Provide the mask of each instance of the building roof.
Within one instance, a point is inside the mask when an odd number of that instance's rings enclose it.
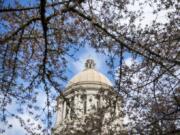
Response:
[[[96,70],[95,68],[95,64],[93,60],[92,59],[88,59],[85,64],[85,69],[76,75],[71,79],[67,85],[67,87],[72,85],[78,83],[78,84],[82,82],[83,83],[98,83],[105,84],[111,86],[112,86],[112,84],[108,78],[104,75]]]

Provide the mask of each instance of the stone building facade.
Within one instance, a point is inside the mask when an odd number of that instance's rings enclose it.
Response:
[[[69,82],[67,86],[62,95],[59,96],[57,100],[57,116],[55,126],[51,132],[55,135],[111,135],[115,135],[124,134],[122,123],[122,118],[123,114],[121,110],[121,97],[113,90],[112,85],[109,79],[95,69],[95,63],[92,59],[88,59],[85,64],[85,69],[81,72],[74,76]]]

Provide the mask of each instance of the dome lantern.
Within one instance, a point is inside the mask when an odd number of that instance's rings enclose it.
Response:
[[[87,59],[85,64],[85,68],[88,69],[94,69],[96,64],[95,64],[94,60],[90,59]]]

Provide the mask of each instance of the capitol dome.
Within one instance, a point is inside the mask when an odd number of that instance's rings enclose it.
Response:
[[[103,84],[107,85],[112,86],[112,84],[108,78],[104,75],[96,70],[95,68],[95,64],[93,60],[92,59],[88,59],[85,64],[85,69],[76,75],[71,79],[67,85],[67,87],[68,87],[75,84],[88,83],[94,83]]]
[[[121,129],[123,132],[123,125],[121,105],[121,98],[116,91],[113,90],[112,84],[108,78],[104,75],[96,70],[94,61],[92,59],[88,59],[85,64],[85,69],[76,75],[71,79],[67,85],[67,88],[61,93],[57,99],[57,116],[55,126],[52,131],[53,135],[66,134],[70,134],[77,135],[87,133],[92,135],[96,134],[97,135],[101,134],[104,135],[111,134],[111,131],[118,134]],[[87,125],[90,130],[87,131],[86,129]],[[99,127],[99,121],[102,123]]]

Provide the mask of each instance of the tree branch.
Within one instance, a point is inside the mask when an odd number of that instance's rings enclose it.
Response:
[[[39,6],[33,6],[35,7],[31,7],[19,8],[8,8],[0,9],[0,13],[7,12],[18,12],[31,10],[38,9],[41,7]],[[57,2],[50,4],[46,5],[46,8],[53,7],[58,5],[65,4],[69,2],[70,2],[70,0],[68,1]]]
[[[152,61],[160,65],[170,73],[173,77],[178,78],[178,77],[171,72],[162,62],[157,60],[157,58],[153,58],[148,55],[145,54],[139,50],[131,47],[123,42],[122,40],[114,35],[105,28],[102,26],[96,21],[96,22],[89,16],[84,15],[81,11],[78,11],[78,10],[74,8],[72,8],[68,9],[75,13],[79,15],[81,17],[87,20],[93,24],[95,26],[104,32],[109,36],[112,38],[122,46],[128,49],[128,50],[140,55],[147,59]],[[170,63],[174,63],[175,62],[169,61]],[[176,62],[175,64],[177,64]]]
[[[5,44],[5,43],[16,35],[22,30],[23,30],[31,24],[36,21],[40,20],[40,18],[38,17],[34,17],[36,18],[33,18],[29,20],[25,23],[21,25],[18,29],[13,32],[8,36],[3,37],[5,38],[0,38],[0,44]]]

